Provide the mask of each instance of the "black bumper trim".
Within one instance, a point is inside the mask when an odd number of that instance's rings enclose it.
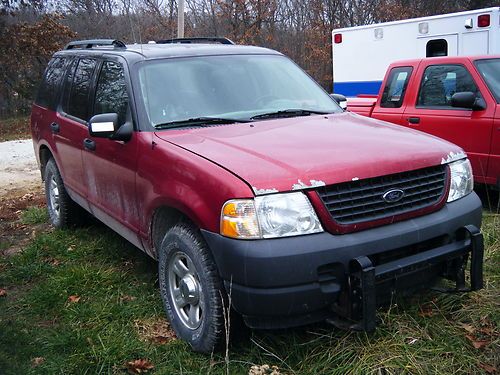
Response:
[[[455,291],[468,291],[462,287],[464,276],[459,274],[464,272],[464,265],[467,261],[467,254],[471,254],[470,270],[471,280],[471,290],[477,290],[483,288],[483,275],[482,270],[484,250],[483,237],[478,228],[472,225],[466,225],[463,230],[468,238],[456,242],[374,267],[370,259],[365,256],[358,257],[352,260],[350,268],[348,298],[346,302],[348,306],[337,306],[333,309],[340,315],[353,323],[347,325],[352,329],[368,331],[373,331],[376,326],[376,310],[377,306],[376,295],[377,283],[390,279],[397,282],[398,277],[443,263],[452,261],[453,268],[450,273],[455,276],[456,287]]]

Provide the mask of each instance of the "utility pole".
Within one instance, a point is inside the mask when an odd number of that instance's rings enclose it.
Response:
[[[178,0],[178,28],[177,37],[179,38],[183,38],[184,36],[184,7],[185,1],[183,0]]]

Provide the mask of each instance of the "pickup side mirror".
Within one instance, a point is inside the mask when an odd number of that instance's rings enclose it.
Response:
[[[344,96],[345,95],[332,93],[331,95],[330,93],[330,97],[335,100],[344,111],[347,107],[347,98]]]
[[[470,109],[474,111],[482,110],[486,109],[486,105],[483,99],[478,97],[472,92],[467,91],[465,92],[458,92],[452,95],[451,100],[451,106],[453,107]]]
[[[93,137],[102,138],[106,138],[114,140],[123,141],[129,141],[132,135],[133,129],[132,123],[127,122],[121,126],[118,121],[118,113],[106,113],[104,114],[99,114],[92,117],[89,122],[89,134]]]

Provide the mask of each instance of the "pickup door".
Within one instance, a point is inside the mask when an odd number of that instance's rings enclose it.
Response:
[[[492,135],[494,117],[496,104],[470,60],[462,59],[447,59],[446,63],[437,63],[431,59],[423,60],[417,65],[405,67],[394,67],[388,72],[380,101],[373,113],[373,117],[395,123],[438,136],[462,147],[467,153],[471,161],[476,181],[482,183],[497,183],[492,178],[488,178],[488,166]],[[451,97],[455,92],[472,91],[480,98],[484,99],[487,106],[485,110],[473,111],[469,109],[456,108],[451,106]]]

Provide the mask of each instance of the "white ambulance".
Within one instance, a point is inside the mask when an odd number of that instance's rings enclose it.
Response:
[[[378,94],[380,86],[389,64],[397,60],[437,56],[480,55],[500,54],[500,7],[493,7],[484,9],[376,24],[332,30],[334,93],[342,94],[348,97],[354,97],[361,94]]]

